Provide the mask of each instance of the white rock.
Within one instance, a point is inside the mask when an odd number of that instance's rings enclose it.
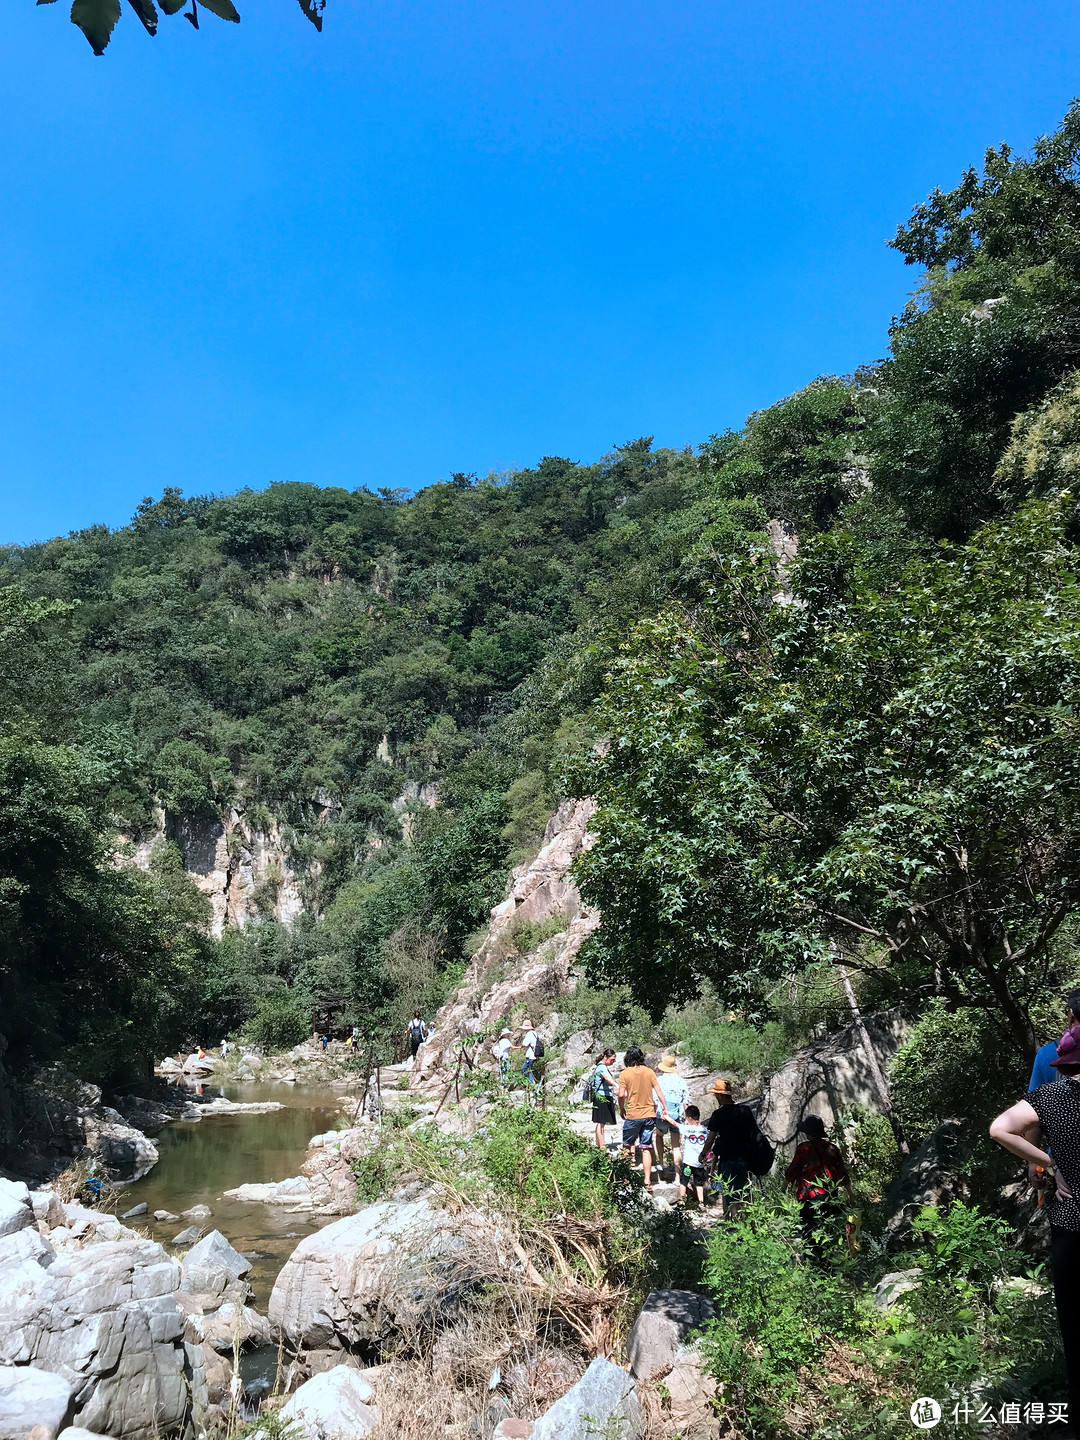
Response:
[[[378,1410],[369,1404],[374,1392],[360,1371],[344,1365],[339,1365],[303,1383],[278,1413],[283,1420],[298,1423],[300,1427],[298,1440],[357,1440],[371,1431],[379,1421]]]
[[[633,1376],[639,1380],[650,1381],[660,1378],[672,1369],[683,1341],[690,1332],[704,1325],[716,1316],[716,1310],[708,1300],[691,1291],[653,1289],[649,1293],[627,1336],[626,1349]]]
[[[56,1440],[109,1440],[109,1437],[105,1437],[80,1427],[70,1426],[60,1432]]]
[[[622,1369],[606,1359],[596,1359],[590,1365],[581,1380],[535,1422],[530,1440],[596,1440],[598,1433],[611,1440],[638,1440],[642,1433],[642,1417],[633,1379]]]
[[[34,1426],[44,1426],[51,1440],[61,1428],[71,1407],[73,1386],[60,1375],[28,1366],[4,1366],[0,1367],[0,1440],[26,1440]]]
[[[30,1203],[28,1187],[23,1183],[0,1178],[0,1236],[11,1234],[35,1223],[35,1213]]]
[[[277,1277],[270,1300],[269,1317],[274,1328],[285,1333],[290,1343],[302,1343],[308,1348],[379,1343],[423,1318],[432,1304],[447,1304],[454,1282],[450,1276],[467,1245],[459,1223],[424,1200],[406,1202],[382,1201],[349,1215],[302,1240]]]
[[[199,1203],[181,1212],[181,1217],[194,1221],[210,1218],[212,1212],[209,1206]]]

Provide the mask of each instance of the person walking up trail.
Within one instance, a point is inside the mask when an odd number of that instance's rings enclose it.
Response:
[[[785,1173],[784,1185],[794,1185],[796,1198],[801,1204],[803,1234],[809,1251],[820,1261],[823,1257],[824,1229],[829,1222],[839,1218],[841,1210],[837,1200],[837,1189],[844,1186],[850,1201],[853,1197],[848,1168],[838,1147],[827,1139],[825,1123],[818,1115],[808,1115],[800,1123],[796,1131],[808,1137],[797,1146],[792,1160]]]
[[[665,1154],[665,1135],[670,1137],[675,1180],[680,1178],[682,1161],[680,1127],[689,1098],[688,1086],[678,1071],[678,1062],[672,1054],[665,1054],[660,1061],[657,1074],[659,1086],[665,1098],[669,1120],[661,1119],[659,1105],[656,1110],[657,1119],[654,1136],[654,1147],[658,1169],[663,1170]]]
[[[617,1095],[620,1113],[623,1119],[622,1147],[627,1156],[636,1145],[642,1157],[645,1191],[651,1195],[652,1143],[657,1113],[665,1120],[670,1120],[663,1092],[660,1088],[655,1072],[644,1064],[644,1054],[640,1047],[632,1045],[624,1055],[625,1067],[619,1075]]]
[[[410,1049],[410,1058],[414,1062],[419,1049],[428,1037],[428,1028],[422,1019],[420,1012],[416,1011],[407,1028],[407,1032]]]
[[[701,1121],[699,1108],[694,1105],[685,1105],[683,1121],[680,1125],[682,1167],[679,1173],[679,1204],[685,1201],[688,1183],[693,1183],[699,1206],[703,1208],[705,1204],[706,1167],[702,1156],[709,1139],[709,1131]]]
[[[713,1163],[714,1173],[720,1180],[723,1216],[727,1216],[746,1194],[750,1183],[751,1157],[759,1132],[754,1114],[747,1106],[736,1103],[728,1080],[717,1079],[709,1092],[714,1095],[716,1106],[706,1125],[710,1136],[708,1151]]]
[[[595,1128],[595,1141],[597,1148],[606,1149],[606,1126],[616,1124],[615,1100],[616,1079],[612,1068],[616,1058],[615,1050],[608,1047],[603,1050],[594,1067],[587,1083],[587,1089],[592,1105],[592,1118]]]
[[[536,1092],[543,1083],[542,1059],[544,1054],[544,1047],[531,1020],[526,1017],[522,1022],[523,1033],[522,1044],[524,1051],[522,1070],[526,1082],[528,1102],[534,1105]]]
[[[1029,1177],[1035,1167],[1043,1167],[1052,1177],[1054,1188],[1047,1210],[1050,1227],[1050,1268],[1059,1326],[1061,1331],[1068,1389],[1070,1431],[1074,1436],[1080,1423],[1080,1308],[1076,1305],[1080,1287],[1080,1203],[1076,1198],[1080,1193],[1080,1025],[1069,1030],[1060,1041],[1054,1067],[1063,1080],[1043,1085],[996,1118],[990,1126],[990,1137],[1029,1164]],[[1041,1135],[1053,1158],[1037,1142]]]
[[[1029,1093],[1034,1091],[1042,1085],[1055,1082],[1059,1077],[1057,1071],[1054,1067],[1057,1059],[1059,1042],[1050,1041],[1039,1049],[1036,1053],[1028,1089]],[[1065,999],[1066,1033],[1080,1023],[1080,990],[1073,990]]]
[[[509,1086],[510,1068],[510,1055],[512,1047],[511,1032],[509,1028],[504,1027],[493,1048],[493,1053],[497,1066],[497,1072],[500,1084],[504,1087]]]

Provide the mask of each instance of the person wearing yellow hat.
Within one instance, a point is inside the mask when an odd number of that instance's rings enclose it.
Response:
[[[681,1124],[684,1118],[685,1108],[689,1101],[689,1092],[686,1082],[678,1072],[678,1062],[675,1056],[669,1053],[661,1058],[657,1071],[657,1082],[664,1097],[669,1119],[660,1118],[660,1105],[656,1104],[657,1119],[654,1134],[654,1148],[658,1170],[663,1170],[665,1151],[665,1136],[669,1136],[676,1181],[680,1178],[682,1161]]]
[[[746,1195],[750,1182],[750,1156],[758,1131],[756,1119],[749,1107],[736,1103],[730,1084],[726,1079],[717,1079],[708,1092],[714,1096],[716,1106],[706,1125],[710,1133],[709,1152],[713,1161],[715,1175],[720,1177],[722,1189],[722,1214],[728,1215],[734,1205]]]

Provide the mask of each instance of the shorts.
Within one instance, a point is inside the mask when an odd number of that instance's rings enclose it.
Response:
[[[629,1148],[636,1144],[639,1149],[647,1149],[651,1147],[655,1125],[655,1117],[651,1116],[645,1118],[635,1119],[623,1119],[622,1144],[624,1148]]]
[[[749,1166],[743,1161],[716,1161],[713,1175],[721,1180],[722,1191],[726,1196],[747,1189],[750,1184]]]
[[[592,1108],[592,1120],[594,1124],[612,1125],[616,1123],[615,1107],[613,1101],[601,1102],[594,1101]]]
[[[684,1165],[682,1169],[682,1179],[684,1185],[692,1184],[699,1187],[704,1187],[707,1179],[706,1167],[702,1165],[689,1166]]]
[[[655,1123],[655,1132],[659,1136],[671,1135],[673,1146],[681,1146],[681,1132],[677,1121],[668,1121],[658,1118]]]

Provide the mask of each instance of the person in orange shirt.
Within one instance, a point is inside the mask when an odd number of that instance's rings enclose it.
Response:
[[[652,1149],[653,1135],[657,1117],[670,1121],[665,1097],[654,1071],[644,1064],[644,1055],[640,1047],[632,1046],[624,1056],[624,1068],[619,1076],[617,1096],[623,1123],[622,1147],[627,1157],[635,1145],[641,1153],[644,1173],[644,1189],[651,1194]]]

